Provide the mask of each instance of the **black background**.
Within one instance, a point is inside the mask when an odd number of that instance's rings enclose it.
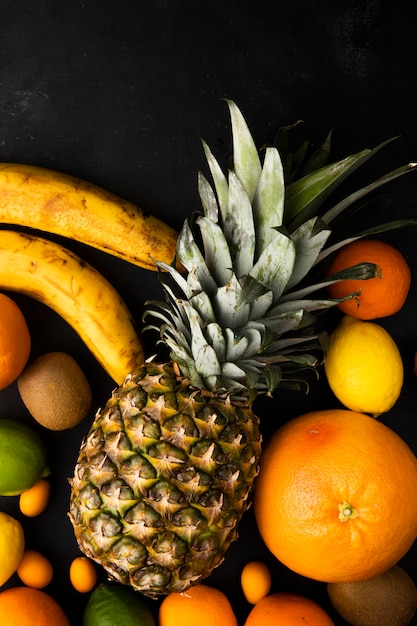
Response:
[[[417,158],[415,27],[409,3],[375,0],[272,2],[162,0],[36,0],[2,0],[0,4],[0,160],[41,165],[89,180],[137,204],[179,230],[185,217],[200,206],[197,191],[197,171],[206,168],[199,137],[204,138],[224,165],[230,153],[230,126],[224,97],[234,99],[242,110],[259,146],[272,141],[279,126],[303,119],[307,135],[318,144],[332,128],[334,160],[394,136],[402,136],[367,166],[362,177],[377,175]],[[93,417],[93,412],[81,425],[70,431],[54,433],[38,428],[47,444],[51,468],[52,498],[48,510],[36,519],[22,519],[17,508],[17,498],[0,498],[0,509],[14,514],[23,522],[28,546],[50,557],[55,570],[54,582],[46,589],[60,602],[74,626],[80,626],[87,596],[73,591],[69,582],[69,563],[79,553],[67,515],[69,489],[66,477],[71,476],[80,441]],[[412,270],[413,282],[408,301],[400,313],[379,322],[393,335],[402,352],[406,373],[404,389],[396,406],[381,419],[400,433],[417,453],[417,384],[412,373],[413,357],[417,344],[416,311],[417,231],[406,229],[383,236],[405,254]],[[242,625],[250,607],[241,594],[239,579],[242,566],[250,559],[266,560],[273,574],[273,591],[289,590],[310,596],[327,609],[337,625],[346,623],[330,608],[324,585],[295,576],[268,554],[259,537],[250,511],[241,524],[239,540],[228,551],[224,564],[206,581],[226,592]],[[63,321],[41,304],[12,293],[26,315],[33,339],[32,358],[48,350],[65,350],[79,360],[94,389],[94,410],[106,400],[114,386],[74,333]],[[65,240],[65,244],[98,268],[118,289],[140,324],[146,299],[162,296],[156,275],[80,245]],[[286,420],[310,409],[338,406],[322,375],[319,383],[312,382],[309,395],[278,392],[274,400],[260,399],[257,405],[265,437]],[[416,215],[417,180],[414,173],[388,186],[389,195],[367,209],[358,222],[359,227],[392,217]],[[19,398],[15,384],[0,393],[0,416],[31,421]],[[401,562],[417,583],[417,548],[413,548]],[[153,353],[155,336],[144,336],[149,354]],[[15,576],[5,587],[20,583]]]

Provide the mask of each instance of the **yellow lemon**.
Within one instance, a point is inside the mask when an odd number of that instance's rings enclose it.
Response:
[[[16,571],[23,557],[25,542],[23,529],[20,523],[15,519],[4,512],[0,512],[0,586],[4,584]]]
[[[371,414],[375,416],[388,411],[396,402],[401,392],[404,376],[404,369],[399,349],[389,333],[381,326],[373,322],[364,321],[345,315],[330,337],[330,343],[325,362],[325,371],[329,385],[335,395],[344,406],[353,411]]]

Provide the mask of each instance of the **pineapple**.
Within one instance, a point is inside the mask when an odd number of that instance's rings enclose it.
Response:
[[[156,261],[166,300],[150,304],[147,314],[170,353],[170,361],[160,363],[154,357],[130,374],[98,413],[81,447],[72,479],[69,516],[81,551],[104,567],[110,577],[151,597],[183,590],[207,577],[222,562],[229,544],[237,538],[237,525],[250,503],[250,493],[260,465],[261,439],[259,420],[251,408],[258,394],[272,394],[277,387],[300,388],[307,370],[316,370],[322,361],[326,335],[317,328],[317,314],[335,305],[337,301],[311,296],[326,284],[309,278],[318,264],[344,241],[327,246],[331,232],[330,223],[343,211],[373,189],[408,170],[406,166],[347,197],[318,218],[318,210],[335,186],[376,151],[366,150],[334,164],[323,166],[286,185],[283,163],[276,147],[266,147],[263,164],[242,114],[234,102],[228,101],[232,124],[233,167],[226,176],[207,145],[203,145],[214,186],[200,173],[199,188],[203,211],[186,221],[178,239],[177,256],[186,272]],[[375,266],[363,264],[327,281],[351,277],[373,277]],[[291,160],[293,171],[299,154]]]

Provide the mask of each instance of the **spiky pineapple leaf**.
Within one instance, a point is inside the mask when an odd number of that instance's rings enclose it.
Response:
[[[199,227],[203,242],[204,250],[204,259],[208,270],[218,286],[226,284],[230,279],[232,275],[233,262],[231,256],[231,251],[224,232],[220,226],[204,216],[197,218],[197,223]]]
[[[223,286],[218,288],[213,298],[213,306],[215,307],[220,325],[224,328],[230,328],[235,329],[242,325],[248,319],[250,308],[249,303],[243,301],[241,297],[242,289],[239,282],[233,273],[230,281]]]
[[[268,337],[270,338],[263,341],[263,349],[266,350],[269,344],[276,339],[276,336],[291,332],[299,328],[302,323],[304,315],[303,309],[299,308],[300,309],[287,312],[279,313],[275,315],[268,314],[265,318],[261,318],[256,322],[249,322],[248,327],[264,327],[272,331],[272,334]]]
[[[253,204],[253,211],[255,220],[257,237],[257,246],[256,253],[258,257],[274,238],[274,229],[281,226],[283,221],[285,189],[284,184],[284,176],[281,159],[277,150],[272,148],[267,148],[261,174],[254,199]]]
[[[236,361],[244,357],[247,351],[249,345],[249,341],[248,337],[236,335],[232,330],[231,328],[225,329],[226,343],[226,361]]]
[[[391,138],[372,149],[366,149],[345,158],[339,161],[325,166],[295,181],[286,188],[285,221],[288,227],[292,231],[310,218],[316,215],[319,209],[332,192],[351,174],[392,140]]]
[[[322,280],[318,283],[310,284],[301,289],[287,293],[281,297],[280,302],[303,300],[312,293],[324,288],[330,284],[344,280],[367,280],[373,278],[378,277],[380,273],[380,269],[376,264],[370,263],[359,263],[354,266],[344,269]]]
[[[233,171],[229,171],[229,194],[227,210],[222,226],[228,243],[233,262],[233,267],[235,274],[239,277],[245,276],[252,269],[255,250],[256,236],[251,202],[245,189],[240,180]]]
[[[222,329],[218,323],[212,323],[206,324],[205,330],[205,334],[210,344],[213,348],[218,356],[218,360],[222,362],[226,360],[226,341]]]
[[[273,300],[273,295],[271,291],[267,291],[253,300],[250,301],[250,313],[249,320],[259,319],[263,317],[272,304]]]
[[[379,234],[408,226],[417,226],[417,219],[405,219],[403,220],[396,220],[368,228],[342,240],[338,241],[331,246],[322,250],[315,263],[318,264],[332,254],[333,254],[342,247],[358,239]]]
[[[209,344],[204,336],[202,328],[203,324],[201,319],[191,305],[187,301],[183,301],[183,308],[188,318],[191,334],[191,349],[193,357],[197,370],[203,378],[207,378],[213,375],[220,375],[221,371],[221,366],[217,356],[213,347]]]
[[[417,167],[417,163],[410,163],[392,171],[355,192],[347,196],[322,216],[322,220],[329,224],[348,207],[376,189],[401,176],[413,170]]]
[[[324,141],[309,157],[304,160],[300,166],[300,177],[303,177],[327,165],[330,156],[331,148],[332,130],[330,130]]]
[[[233,143],[233,169],[247,192],[250,202],[252,202],[257,188],[262,169],[258,151],[243,115],[235,103],[230,100],[226,100],[228,105],[231,119]]]
[[[328,309],[336,305],[340,301],[335,299],[324,299],[306,299],[294,301],[289,301],[281,302],[270,311],[270,316],[268,316],[268,320],[272,320],[275,316],[284,314],[299,310],[309,312]]]
[[[264,250],[251,270],[250,275],[259,283],[263,285],[269,290],[273,292],[275,301],[282,294],[289,280],[294,266],[296,253],[294,243],[290,237],[286,234],[277,230],[274,238]]]
[[[202,141],[203,147],[208,165],[212,176],[216,191],[221,214],[224,218],[226,213],[228,201],[228,194],[229,192],[227,179],[220,166],[206,142]]]
[[[208,269],[203,255],[194,237],[190,224],[187,219],[184,224],[177,241],[177,256],[179,261],[184,267],[188,273],[193,274],[198,277],[202,289],[209,293],[213,293],[217,287],[215,282]]]
[[[201,172],[198,175],[198,189],[200,198],[205,216],[216,224],[218,221],[219,209],[217,201],[216,196],[210,184]]]
[[[314,217],[306,222],[296,229],[292,235],[296,251],[296,258],[292,274],[287,284],[285,292],[287,292],[300,282],[308,273],[315,263],[320,253],[327,241],[332,231],[327,228],[320,218]],[[317,223],[322,226],[317,228]]]

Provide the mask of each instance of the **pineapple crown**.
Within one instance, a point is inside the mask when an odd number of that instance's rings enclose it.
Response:
[[[233,101],[227,100],[231,119],[233,146],[233,164],[226,176],[207,144],[202,143],[214,186],[199,172],[198,185],[203,211],[186,220],[177,240],[177,259],[186,271],[178,271],[177,266],[156,261],[166,298],[166,302],[152,302],[144,317],[150,315],[159,322],[146,327],[158,330],[161,340],[169,347],[172,358],[193,386],[221,394],[231,394],[236,398],[253,398],[259,393],[271,393],[277,386],[298,387],[303,379],[302,370],[318,367],[326,345],[326,335],[316,331],[317,314],[335,305],[341,300],[319,297],[326,284],[347,278],[366,279],[376,275],[376,265],[364,263],[316,282],[309,279],[313,269],[341,246],[354,239],[404,225],[405,221],[389,222],[327,246],[334,220],[376,188],[414,168],[415,164],[409,164],[388,174],[344,198],[319,216],[320,209],[329,196],[343,180],[387,143],[356,153],[336,163],[321,165],[321,156],[327,153],[329,137],[315,156],[316,168],[290,183],[279,150],[273,146],[265,147],[263,163],[241,111]]]

